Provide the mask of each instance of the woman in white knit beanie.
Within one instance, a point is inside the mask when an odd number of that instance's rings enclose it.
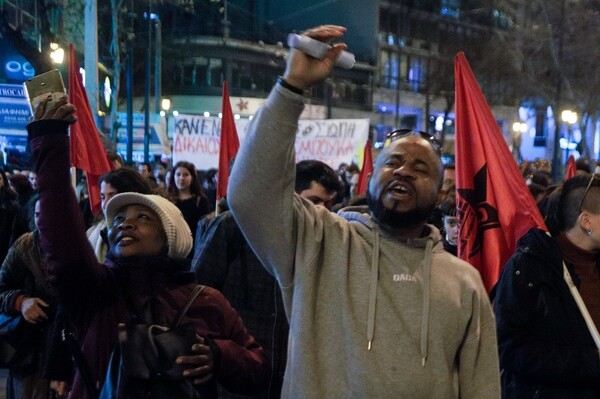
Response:
[[[157,195],[147,195],[130,192],[118,194],[109,200],[106,210],[106,214],[109,230],[108,237],[112,254],[117,256],[146,255],[160,254],[160,250],[166,251],[169,257],[176,258],[185,258],[191,251],[193,244],[192,236],[189,226],[185,221],[181,212],[175,205],[165,198]],[[164,234],[165,242],[160,242],[153,246],[144,239],[138,240],[133,239],[134,235],[128,233],[127,227],[120,226],[126,219],[128,209],[147,211],[146,207],[156,214],[159,225],[154,227],[156,231],[154,233],[160,236],[159,231],[161,226]],[[138,219],[147,220],[142,218]]]
[[[85,399],[97,396],[99,387],[103,387],[102,398],[174,397],[207,398],[216,397],[216,383],[235,393],[252,394],[265,388],[268,383],[269,366],[262,349],[248,333],[238,315],[219,291],[205,287],[196,298],[191,294],[199,292],[187,257],[192,248],[192,234],[179,209],[169,201],[159,196],[130,193],[117,194],[108,202],[106,212],[110,250],[104,263],[98,261],[86,236],[84,226],[70,181],[70,170],[68,126],[74,121],[74,109],[65,96],[54,103],[42,102],[28,128],[31,153],[38,179],[42,212],[39,223],[41,245],[48,255],[47,272],[54,283],[80,344],[84,363],[79,365],[68,397]],[[172,327],[181,316],[181,326],[191,325],[192,344],[185,346],[167,363],[164,358],[159,362],[161,367],[189,387],[186,396],[175,394],[170,389],[180,383],[165,378],[164,374],[151,372],[147,377],[129,385],[119,386],[119,392],[109,389],[115,380],[108,369],[115,364],[110,359],[114,349],[124,348],[122,339],[123,326],[140,325],[154,325]],[[141,357],[145,357],[148,346],[141,345],[139,350]],[[120,372],[140,368],[138,363],[129,368],[121,367]],[[180,313],[190,303],[185,314]]]

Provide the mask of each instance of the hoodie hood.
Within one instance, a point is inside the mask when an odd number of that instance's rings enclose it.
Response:
[[[369,229],[373,229],[376,225],[374,221],[370,216],[370,212],[367,205],[363,205],[359,206],[353,206],[345,207],[339,210],[337,214],[345,219],[350,222],[357,222],[369,228]]]
[[[375,221],[370,215],[370,212],[367,205],[363,205],[359,206],[353,206],[342,208],[336,213],[351,223],[357,223],[365,227],[370,230],[377,228],[382,235],[389,237],[389,235],[385,231],[381,231]],[[434,225],[426,224],[423,231],[423,236],[418,238],[410,239],[404,244],[417,248],[425,248],[428,240],[432,240],[434,246],[443,241],[441,233]],[[370,235],[364,235],[364,237],[368,242],[373,243],[373,241]]]
[[[377,292],[379,276],[380,241],[381,236],[390,237],[386,232],[382,232],[370,215],[368,206],[356,206],[339,209],[338,214],[350,222],[358,224],[357,228],[360,232],[362,226],[367,229],[361,233],[366,240],[371,243],[373,248],[370,274],[367,330],[368,350],[370,350],[375,334],[375,320],[377,303]],[[428,352],[429,318],[430,310],[430,289],[431,261],[433,248],[442,241],[442,235],[436,227],[427,224],[424,226],[423,237],[409,239],[405,244],[412,247],[424,249],[424,255],[421,264],[423,271],[423,285],[422,312],[420,342],[422,364],[423,368],[426,363]]]

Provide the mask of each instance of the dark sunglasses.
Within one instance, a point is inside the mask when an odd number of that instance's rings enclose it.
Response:
[[[579,203],[578,210],[581,214],[582,208],[582,206],[592,184],[595,179],[596,179],[600,180],[600,178],[596,173],[592,174],[588,183],[581,199]]]
[[[419,136],[429,142],[435,150],[440,157],[442,153],[441,144],[434,136],[428,133],[420,131],[409,129],[397,129],[387,134],[384,146],[388,145],[397,139],[409,136]]]

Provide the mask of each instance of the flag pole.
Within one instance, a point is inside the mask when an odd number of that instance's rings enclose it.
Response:
[[[568,286],[571,293],[583,317],[587,327],[598,349],[600,350],[600,335],[579,292],[573,281],[569,272],[563,260],[563,277]]]

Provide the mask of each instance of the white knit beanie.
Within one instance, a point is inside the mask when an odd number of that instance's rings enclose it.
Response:
[[[180,210],[172,202],[165,198],[157,195],[148,195],[131,192],[127,192],[118,194],[111,198],[107,204],[105,211],[105,215],[109,226],[111,225],[116,213],[127,205],[136,204],[145,206],[151,209],[159,216],[167,238],[168,248],[168,256],[172,258],[185,258],[192,249],[193,245],[192,233]]]

